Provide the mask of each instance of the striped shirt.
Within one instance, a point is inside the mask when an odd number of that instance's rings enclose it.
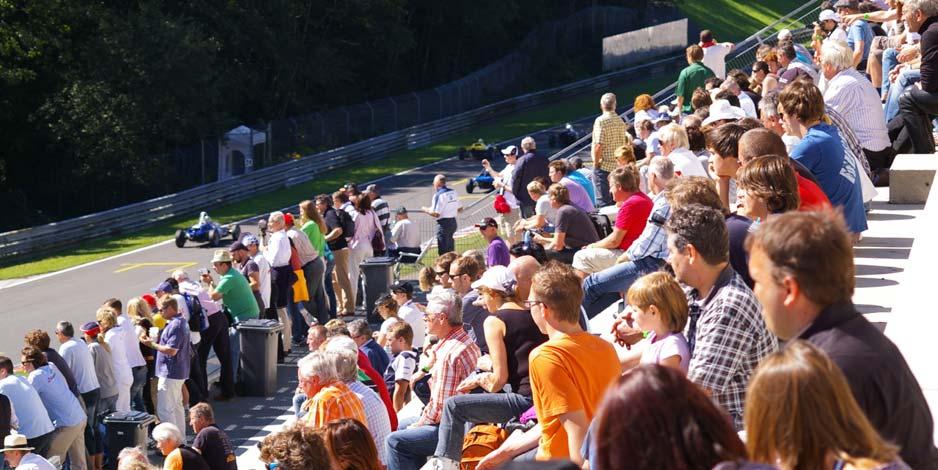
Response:
[[[832,125],[837,128],[840,136],[845,153],[848,157],[852,155],[855,161],[859,161],[867,175],[872,175],[868,161],[858,138],[843,115],[831,108],[826,108],[826,115],[829,119]],[[791,153],[791,148],[788,152]]]
[[[431,350],[435,359],[431,371],[430,387],[431,391],[430,399],[417,423],[419,425],[439,424],[442,415],[445,400],[458,394],[456,386],[474,371],[481,351],[475,342],[462,327],[457,327],[444,337]]]
[[[323,388],[312,398],[307,400],[301,408],[307,413],[305,417],[308,425],[318,428],[334,420],[348,418],[355,419],[367,426],[367,422],[363,404],[359,398],[343,383],[336,382]]]
[[[387,438],[392,431],[388,411],[378,394],[362,383],[357,381],[347,383],[348,387],[360,400],[364,409],[367,422],[363,422],[367,427],[377,445],[379,459],[384,466],[386,464],[387,448],[384,444]]]
[[[625,254],[633,261],[648,257],[665,260],[668,254],[667,241],[667,233],[664,227],[664,223],[670,216],[671,209],[666,197],[666,193],[662,191],[654,196],[652,200],[653,204],[652,210],[641,234],[631,245]]]
[[[864,148],[873,151],[880,151],[891,145],[888,134],[883,108],[878,94],[872,84],[853,67],[840,72],[829,81],[824,92],[824,100],[827,107],[835,110],[844,117]]]
[[[600,162],[600,169],[604,171],[611,172],[616,168],[617,164],[614,157],[615,150],[628,143],[627,130],[627,126],[621,117],[613,111],[604,111],[602,115],[595,119],[593,129],[593,143],[601,145]]]
[[[380,198],[377,198],[372,201],[372,208],[378,217],[379,222],[383,230],[386,231],[390,229],[390,219],[391,213],[389,205],[386,201]]]

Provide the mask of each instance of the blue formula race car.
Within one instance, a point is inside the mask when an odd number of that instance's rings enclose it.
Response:
[[[189,228],[177,230],[175,237],[175,245],[180,248],[184,247],[187,241],[203,242],[208,242],[210,246],[214,247],[219,245],[221,239],[225,237],[230,236],[233,241],[238,240],[241,232],[239,225],[224,226],[212,221],[206,212],[201,212],[198,222]]]
[[[494,190],[494,179],[486,170],[482,170],[478,176],[469,179],[466,185],[466,190],[470,195],[476,188],[484,191],[490,191]]]

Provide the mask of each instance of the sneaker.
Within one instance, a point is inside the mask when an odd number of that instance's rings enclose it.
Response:
[[[420,470],[459,470],[459,464],[453,460],[443,457],[432,457]]]

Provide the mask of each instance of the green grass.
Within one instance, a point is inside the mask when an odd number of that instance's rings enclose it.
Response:
[[[805,3],[805,0],[676,0],[677,7],[686,14],[688,18],[702,29],[711,29],[717,41],[740,41],[762,28],[772,23]]]
[[[208,209],[214,219],[223,223],[239,220],[293,204],[317,194],[332,191],[349,181],[364,182],[443,159],[456,154],[459,147],[480,138],[493,142],[519,136],[598,112],[598,93],[571,98],[549,105],[508,115],[462,134],[423,148],[397,152],[364,166],[339,169],[308,182],[289,188],[258,195],[242,201]],[[150,245],[171,238],[175,230],[192,224],[195,217],[181,217],[130,235],[85,242],[52,255],[11,265],[0,265],[0,279],[20,278],[64,269]],[[648,80],[613,89],[622,103],[631,103],[637,94],[655,92],[671,81],[667,80]]]

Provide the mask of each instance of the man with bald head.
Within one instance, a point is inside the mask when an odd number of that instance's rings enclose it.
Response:
[[[540,265],[534,257],[527,255],[514,259],[508,266],[508,270],[514,274],[517,282],[516,286],[518,299],[526,299],[530,291],[533,277],[540,267]]]
[[[766,128],[758,128],[747,131],[740,139],[738,145],[738,157],[741,168],[745,166],[754,159],[767,155],[774,155],[787,156],[786,147],[781,137],[771,130]],[[800,210],[814,210],[819,208],[830,207],[830,201],[822,190],[809,170],[793,159],[789,159],[796,172],[801,202]]]

